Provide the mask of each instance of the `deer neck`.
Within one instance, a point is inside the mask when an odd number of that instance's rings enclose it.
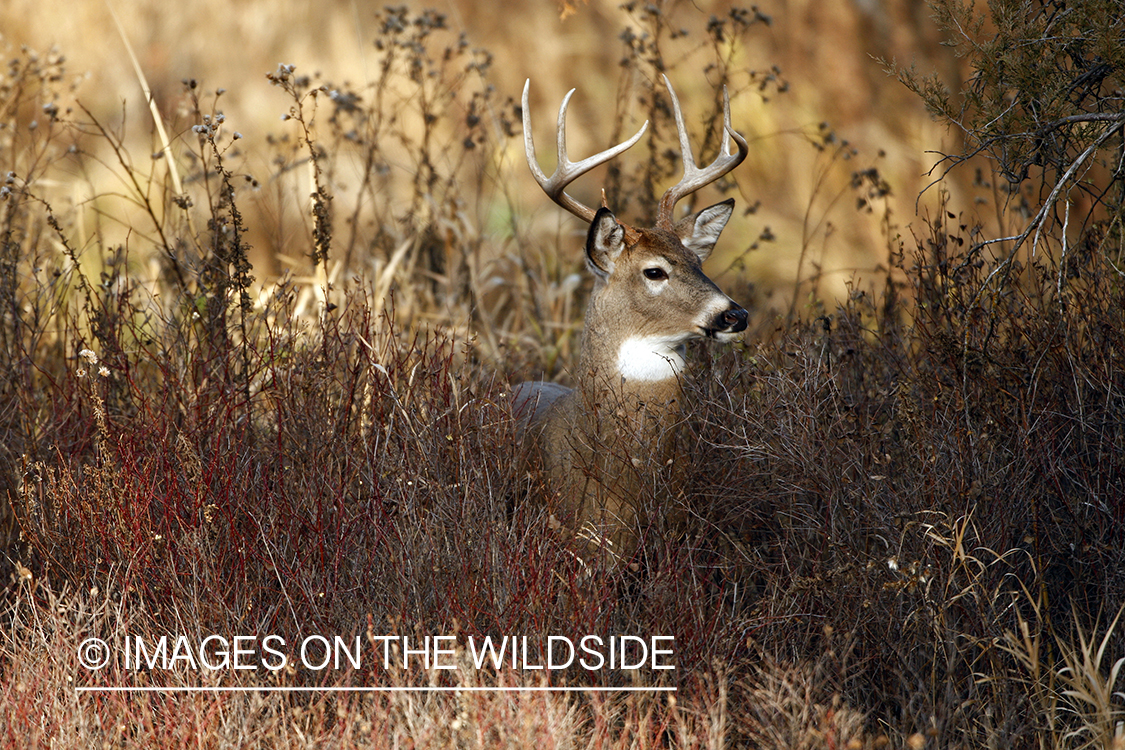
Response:
[[[678,418],[683,394],[681,378],[685,363],[681,341],[634,331],[621,330],[619,322],[604,314],[593,303],[587,311],[577,385],[590,402],[616,404],[628,411],[635,409],[647,412],[649,418],[671,422]]]

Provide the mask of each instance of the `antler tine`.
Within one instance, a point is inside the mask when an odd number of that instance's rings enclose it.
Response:
[[[695,162],[684,121],[679,101],[667,76],[662,75],[672,101],[684,167],[684,174],[680,181],[666,192],[660,202],[657,215],[657,225],[669,229],[673,224],[673,213],[676,203],[682,198],[719,179],[739,165],[748,156],[748,145],[744,137],[732,129],[729,96],[724,85],[724,126],[723,145],[719,155],[708,167],[700,169]],[[732,137],[738,145],[738,154],[732,154],[729,146]]]
[[[558,164],[552,175],[548,178],[540,167],[536,157],[531,128],[529,108],[529,92],[530,80],[528,79],[523,90],[522,107],[525,153],[531,172],[542,189],[556,203],[585,221],[592,221],[597,211],[571,198],[564,190],[575,179],[617,156],[637,143],[647,129],[647,120],[635,135],[625,142],[575,163],[568,160],[566,142],[566,111],[575,89],[571,89],[564,98],[559,111],[557,125],[557,142]]]

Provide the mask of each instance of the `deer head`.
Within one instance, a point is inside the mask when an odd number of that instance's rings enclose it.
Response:
[[[539,168],[530,124],[529,81],[525,84],[522,97],[525,152],[531,172],[545,193],[559,205],[590,224],[586,247],[586,264],[596,280],[587,315],[583,359],[607,373],[613,366],[627,380],[661,380],[678,375],[683,364],[680,348],[685,341],[699,336],[727,340],[746,328],[747,312],[723,294],[701,269],[733,211],[733,200],[724,201],[676,221],[673,209],[681,199],[729,173],[749,155],[746,140],[731,128],[729,98],[724,87],[724,133],[721,151],[710,165],[701,169],[695,162],[678,99],[667,77],[663,77],[672,101],[684,168],[683,178],[660,198],[655,226],[642,229],[619,222],[608,208],[592,209],[564,192],[573,180],[620,154],[638,142],[648,128],[648,122],[629,140],[576,163],[568,159],[566,139],[566,112],[574,90],[567,93],[559,110],[557,136],[558,165],[549,177]],[[731,139],[737,144],[737,152],[731,152]]]

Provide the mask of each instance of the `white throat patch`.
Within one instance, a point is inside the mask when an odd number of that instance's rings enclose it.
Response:
[[[679,346],[662,337],[628,337],[622,344],[619,351],[617,366],[618,373],[626,380],[655,382],[678,376],[684,368],[685,362]]]

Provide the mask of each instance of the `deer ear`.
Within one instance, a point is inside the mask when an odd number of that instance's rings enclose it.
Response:
[[[608,208],[602,207],[597,212],[589,228],[586,249],[587,267],[599,278],[605,279],[612,273],[615,261],[624,249],[624,229],[616,220],[612,212]]]
[[[721,232],[732,215],[735,199],[729,199],[686,217],[675,224],[674,230],[685,247],[696,254],[703,263],[711,253]]]

